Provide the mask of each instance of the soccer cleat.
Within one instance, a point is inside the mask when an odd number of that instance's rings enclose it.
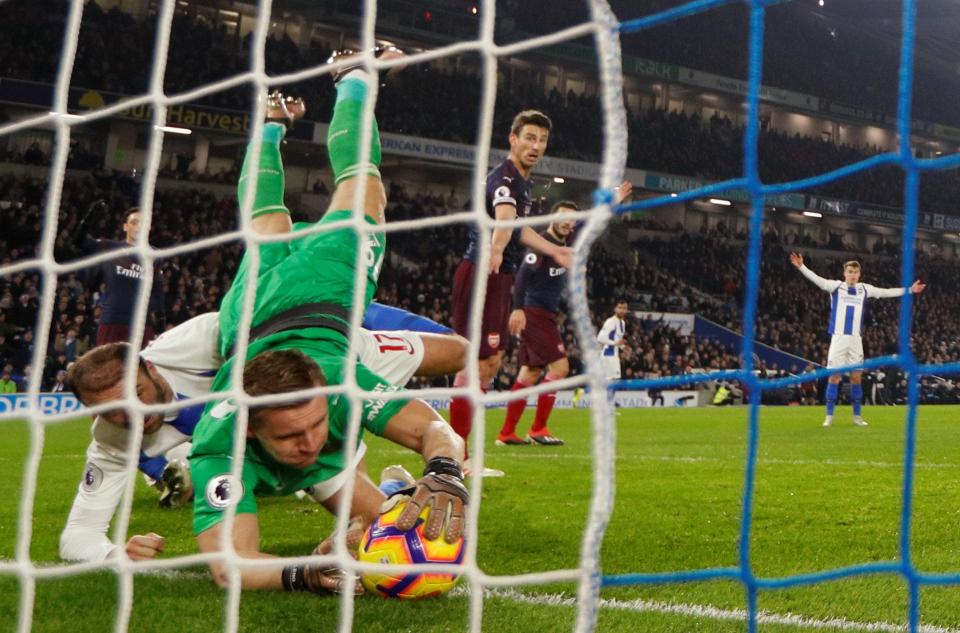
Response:
[[[523,439],[515,434],[505,435],[499,434],[495,443],[498,446],[522,446],[529,445],[531,442],[527,439]]]
[[[373,49],[374,57],[388,60],[405,56],[405,53],[399,48],[392,46],[378,46]],[[327,59],[327,64],[331,64],[359,54],[358,51],[351,49],[342,49],[333,52],[331,56]],[[349,73],[354,70],[364,68],[363,63],[359,63],[346,66],[337,71],[332,75],[332,79],[335,85]],[[389,74],[389,70],[381,74]]]
[[[858,416],[857,416],[852,419],[854,420],[853,421],[854,425],[861,426],[869,426],[867,422],[862,417]]]
[[[381,484],[387,481],[399,481],[411,486],[416,484],[415,478],[402,465],[390,465],[381,470],[380,480]]]
[[[500,470],[484,467],[480,475],[482,478],[493,478],[504,477],[505,473]],[[473,474],[472,459],[468,459],[463,462],[462,471],[465,477],[471,476]]]
[[[822,426],[827,427],[833,426],[832,425],[833,419],[833,415],[827,415],[824,421]]]
[[[531,433],[527,435],[527,439],[533,443],[545,446],[562,446],[565,444],[564,440],[553,436],[547,432],[542,433]]]
[[[572,404],[575,408],[579,403],[584,394],[584,390],[581,386],[575,389],[572,399]]]
[[[278,90],[274,90],[266,97],[266,115],[265,120],[267,123],[274,122],[284,125],[288,131],[293,127],[296,121],[304,115],[306,110],[304,102],[302,98],[285,95]]]
[[[188,465],[181,460],[172,460],[165,466],[160,479],[160,494],[158,500],[158,508],[174,508],[183,506],[192,496],[192,484]]]

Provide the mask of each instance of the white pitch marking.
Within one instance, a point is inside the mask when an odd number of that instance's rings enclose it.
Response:
[[[746,621],[748,615],[745,609],[721,609],[713,606],[682,604],[674,604],[640,599],[628,601],[601,598],[598,605],[602,608],[624,611],[662,613],[713,620]],[[861,631],[891,633],[903,633],[907,631],[906,625],[881,622],[857,622],[842,618],[834,618],[826,620],[816,619],[790,613],[782,614],[759,611],[757,615],[757,622],[761,624],[774,624],[813,629],[837,629],[847,631]],[[485,596],[503,598],[523,603],[545,606],[576,606],[575,598],[557,594],[540,595],[523,593],[515,590],[487,589]],[[960,633],[960,629],[947,628],[931,625],[920,625],[918,633]],[[458,588],[457,593],[468,593],[464,588]]]
[[[533,447],[505,451],[498,449],[489,451],[484,461],[488,465],[502,458],[515,459],[552,459],[592,461],[592,456],[554,452],[547,452],[553,449],[545,449]],[[808,460],[769,458],[757,458],[757,464],[800,466],[818,465],[867,467],[876,468],[902,468],[903,462],[887,462],[863,460],[836,460],[832,459]],[[741,464],[744,458],[724,458],[697,456],[681,456],[641,455],[629,453],[619,453],[616,458],[633,461],[688,463],[718,463],[729,462]],[[917,462],[914,467],[921,469],[959,469],[960,463],[927,463]],[[384,447],[376,452],[400,455],[411,455],[410,451],[405,449]]]

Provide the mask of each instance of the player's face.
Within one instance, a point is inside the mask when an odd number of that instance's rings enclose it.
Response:
[[[858,283],[860,279],[861,273],[861,269],[855,267],[849,266],[844,269],[844,274],[845,282],[849,285],[854,285]]]
[[[625,318],[628,309],[626,303],[618,303],[615,308],[615,313],[618,318],[621,319]]]
[[[552,223],[553,232],[557,237],[566,238],[570,236],[573,231],[574,225],[573,221],[566,220]]]
[[[142,364],[138,372],[136,390],[138,398],[143,404],[151,405],[163,402],[165,392],[157,377],[152,375],[148,367]],[[115,385],[100,391],[85,394],[84,401],[87,406],[91,407],[123,399],[124,393],[124,381],[120,380]],[[130,417],[125,409],[108,410],[98,415],[101,419],[115,426],[126,429],[130,428]],[[143,434],[150,434],[159,430],[163,423],[163,413],[152,413],[144,416]]]
[[[324,396],[318,396],[299,406],[264,410],[260,413],[261,421],[258,428],[249,432],[256,437],[267,452],[280,463],[296,468],[306,468],[315,462],[328,437],[328,412],[327,401]]]
[[[127,242],[130,243],[134,243],[136,239],[139,230],[141,219],[141,215],[138,211],[130,214],[123,226]]]
[[[544,154],[546,150],[549,134],[547,129],[534,125],[523,125],[518,134],[511,133],[509,138],[511,149],[511,154],[518,163],[527,169],[532,169]]]
[[[555,235],[561,238],[567,238],[573,231],[576,223],[572,220],[559,220],[552,223],[552,230]],[[564,208],[563,207],[557,210],[559,212],[569,212],[574,211],[574,209]]]

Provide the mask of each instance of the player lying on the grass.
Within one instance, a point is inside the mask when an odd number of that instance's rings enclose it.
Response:
[[[347,478],[353,477],[354,487],[350,503],[351,520],[346,537],[348,547],[354,553],[368,524],[383,511],[387,496],[368,477],[363,458],[366,448],[360,439],[365,428],[422,455],[426,464],[422,476],[407,493],[413,496],[397,523],[399,530],[411,529],[424,508],[430,508],[425,531],[428,540],[442,537],[452,543],[464,532],[467,496],[458,459],[464,444],[443,420],[423,401],[364,401],[356,455],[352,464],[346,463],[345,448],[349,411],[345,396],[319,396],[268,407],[253,407],[250,411],[241,479],[237,481],[230,474],[235,408],[229,399],[210,409],[198,427],[190,460],[199,491],[195,499],[194,529],[201,552],[219,552],[223,513],[229,504],[238,504],[232,539],[238,555],[249,558],[271,557],[260,551],[256,496],[290,494],[307,487],[326,509],[336,514]],[[328,367],[336,365],[328,356],[319,362],[313,354],[319,346],[307,345],[308,354],[291,347],[260,352],[247,363],[244,373],[244,391],[253,396],[301,391],[327,384],[320,362]],[[242,569],[241,582],[244,589],[273,589],[300,590],[323,594],[345,590],[339,569],[315,565],[292,565],[281,569]],[[227,582],[226,566],[220,561],[210,564],[216,582],[222,586]],[[333,536],[316,546],[314,554],[332,553]]]
[[[353,477],[354,488],[350,503],[351,529],[347,539],[354,548],[362,531],[379,513],[386,496],[364,474],[362,435],[364,428],[420,453],[427,466],[397,524],[399,529],[412,529],[423,507],[428,509],[426,537],[444,536],[452,542],[462,533],[468,496],[459,467],[464,445],[440,416],[423,401],[363,399],[355,457],[347,463],[345,435],[349,424],[349,399],[344,395],[299,397],[276,406],[251,408],[240,482],[231,477],[236,405],[230,400],[209,404],[196,428],[189,460],[197,491],[194,503],[194,529],[201,552],[219,552],[224,509],[235,503],[237,514],[230,537],[240,557],[267,558],[260,550],[256,495],[284,495],[309,487],[323,506],[335,513],[344,484]],[[361,389],[375,393],[396,389],[365,366],[348,357],[349,321],[356,283],[364,283],[364,308],[374,295],[385,246],[384,234],[373,232],[362,242],[350,226],[260,246],[260,269],[251,271],[246,257],[220,309],[220,352],[228,357],[234,349],[247,274],[257,274],[257,286],[243,386],[248,395],[288,393],[327,384],[341,384],[347,363],[355,363],[355,381]],[[353,217],[356,197],[359,192],[364,220],[372,230],[384,222],[386,195],[379,175],[380,143],[374,120],[368,164],[359,163],[362,112],[371,79],[365,71],[356,67],[335,77],[337,94],[327,144],[336,186],[327,212],[317,224],[321,226]],[[283,170],[279,147],[287,125],[267,123],[259,166],[244,162],[239,189],[245,195],[245,181],[251,174],[259,180],[252,213],[256,224],[289,227],[289,213],[283,205]],[[324,593],[343,590],[343,577],[337,570],[313,565],[292,565],[282,569],[243,569],[240,574],[243,588],[302,590]],[[234,357],[219,370],[213,384],[214,390],[229,389]],[[219,560],[210,564],[218,585],[227,583],[226,566]],[[314,551],[328,552],[331,542],[329,538]],[[400,51],[387,50],[385,57],[399,57]],[[356,270],[358,248],[364,270]],[[298,103],[280,102],[291,108],[300,108]]]
[[[512,391],[516,391],[537,384],[543,376],[543,383],[561,380],[569,374],[569,364],[558,324],[560,301],[565,288],[567,268],[558,264],[554,258],[528,251],[513,284],[513,308],[509,320],[510,334],[520,336],[519,360],[521,367]],[[562,445],[564,441],[551,434],[547,428],[547,422],[556,398],[555,391],[539,394],[535,419],[528,435],[523,440],[516,435],[516,428],[526,406],[526,397],[520,398],[509,402],[504,423],[495,444],[502,446],[529,444],[533,442],[543,445]],[[558,246],[566,246],[575,224],[573,220],[556,220],[540,236]],[[577,211],[577,205],[569,201],[561,201],[552,206],[551,213]]]
[[[93,423],[84,472],[65,527],[60,538],[60,557],[66,560],[99,562],[111,555],[116,548],[106,533],[126,485],[129,416],[121,409],[97,416]],[[164,333],[140,353],[136,390],[139,400],[148,405],[171,402],[209,394],[213,377],[223,362],[217,348],[219,332],[218,313],[201,314]],[[363,331],[357,336],[358,358],[393,385],[404,386],[413,375],[427,377],[453,374],[463,366],[468,342],[457,335],[444,336],[412,331]],[[186,458],[192,433],[205,405],[201,404],[145,416],[138,468],[156,482],[160,490],[158,504],[162,507],[182,505],[193,493]],[[111,343],[89,351],[70,367],[69,382],[79,400],[87,406],[100,405],[123,398],[124,367],[130,346],[125,343]],[[399,309],[380,306],[373,321],[381,325],[399,324],[440,331],[441,325]],[[154,557],[163,548],[163,537],[152,533],[130,537],[126,545],[127,555],[136,560]]]
[[[899,297],[906,293],[920,294],[927,286],[917,279],[910,287],[880,288],[860,282],[861,268],[857,261],[849,261],[843,264],[844,281],[824,279],[807,268],[800,253],[794,252],[790,254],[790,262],[808,279],[822,290],[831,293],[831,313],[826,332],[831,336],[827,362],[827,368],[864,363],[864,356],[861,332],[864,325],[867,299]],[[853,423],[859,426],[868,426],[861,414],[863,396],[862,385],[862,370],[850,371],[850,397],[854,416]],[[826,404],[826,415],[823,425],[831,427],[841,378],[839,373],[830,376],[825,394]]]
[[[380,331],[359,330],[355,343],[359,360],[394,386],[404,386],[412,376],[435,376],[453,374],[464,366],[468,341],[435,322],[400,309],[372,303],[365,314],[363,326]],[[125,487],[128,416],[122,409],[97,417],[93,425],[93,434],[82,481],[60,541],[60,556],[66,560],[101,561],[114,552],[114,545],[105,535]],[[213,377],[223,363],[218,347],[219,331],[218,312],[198,316],[158,337],[141,355],[136,391],[144,405],[169,402],[209,394]],[[199,405],[145,417],[139,469],[159,482],[161,489],[160,506],[179,505],[193,493],[188,470],[182,459],[204,406]],[[123,398],[124,363],[128,353],[126,344],[116,343],[89,351],[71,367],[71,384],[81,402],[91,407]],[[164,537],[152,533],[132,536],[126,544],[127,555],[135,559],[152,558],[163,549]],[[290,231],[289,224],[254,222],[254,229],[263,232]],[[268,109],[268,118],[290,113],[282,103]],[[293,114],[293,121],[302,116],[302,111]]]

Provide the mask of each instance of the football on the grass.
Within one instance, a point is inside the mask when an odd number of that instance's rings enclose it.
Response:
[[[442,535],[434,540],[428,540],[424,534],[425,518],[429,509],[424,509],[413,528],[405,532],[398,530],[396,523],[406,503],[399,503],[389,511],[379,516],[367,529],[360,544],[358,559],[363,562],[400,564],[439,563],[462,563],[465,540],[461,537],[454,543],[447,543]],[[381,596],[402,599],[417,599],[438,596],[450,590],[457,583],[458,575],[449,573],[418,573],[406,574],[394,572],[364,572],[361,579],[367,591]]]

